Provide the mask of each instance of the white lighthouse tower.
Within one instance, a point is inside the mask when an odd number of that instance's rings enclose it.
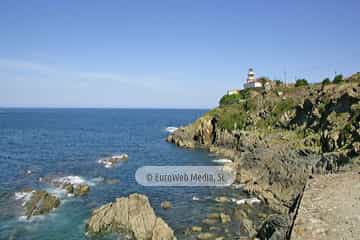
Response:
[[[249,88],[253,88],[262,87],[262,83],[256,80],[255,75],[255,73],[251,67],[248,72],[247,78],[246,80],[246,84],[245,82],[244,87],[245,89]]]

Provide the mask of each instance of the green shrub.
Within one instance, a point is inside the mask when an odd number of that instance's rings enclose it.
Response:
[[[343,81],[344,83],[343,75],[341,74],[339,74],[335,76],[333,82],[333,83],[338,84],[342,83]]]
[[[241,111],[240,109],[236,111],[234,111],[224,112],[220,117],[218,123],[221,128],[229,130],[240,129],[241,129],[245,128],[247,115],[245,111]]]
[[[322,85],[327,85],[331,83],[331,82],[329,78],[326,78],[322,81]]]
[[[295,87],[304,86],[305,86],[309,85],[308,81],[305,79],[298,79],[297,81],[296,79]]]
[[[283,84],[284,83],[280,80],[274,80],[275,84],[278,86]]]
[[[271,126],[278,122],[281,116],[286,112],[290,110],[295,108],[296,104],[296,102],[291,98],[289,98],[285,100],[282,100],[274,104],[274,107],[273,107],[269,117],[265,120],[267,126]]]
[[[232,104],[237,103],[239,103],[240,98],[241,100],[241,95],[239,94],[233,94],[231,95],[225,95],[221,98],[219,104],[220,102],[220,106]]]
[[[241,102],[241,100],[245,100],[249,98],[250,94],[249,89],[245,89],[236,94],[226,95],[225,95],[221,98],[219,103],[221,107],[222,106],[228,105],[232,104],[235,104]]]

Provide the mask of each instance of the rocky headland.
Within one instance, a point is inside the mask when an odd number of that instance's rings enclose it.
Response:
[[[260,239],[290,239],[293,226],[304,191],[308,179],[320,174],[336,173],[356,169],[360,166],[360,72],[336,83],[330,83],[326,82],[301,86],[278,84],[272,83],[270,88],[264,89],[250,89],[242,90],[237,94],[224,96],[220,102],[220,106],[210,111],[190,125],[179,128],[167,137],[167,141],[186,148],[203,148],[234,161],[227,165],[237,170],[236,184],[243,184],[246,191],[257,196],[261,201],[277,213],[267,216],[251,237],[256,237]]]

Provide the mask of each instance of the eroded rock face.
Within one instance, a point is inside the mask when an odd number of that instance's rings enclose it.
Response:
[[[246,98],[246,103],[253,107],[246,109],[246,105],[236,104],[231,104],[214,109],[210,111],[190,125],[180,128],[168,137],[168,141],[182,147],[194,148],[198,147],[207,149],[211,152],[233,161],[232,168],[237,170],[236,184],[244,184],[244,190],[254,194],[264,203],[283,216],[292,218],[306,182],[310,175],[314,173],[325,174],[338,171],[349,166],[360,153],[360,83],[353,84],[345,83],[341,85],[331,84],[323,87],[315,86],[294,89],[295,94],[288,90],[280,101],[270,94],[261,98],[253,96]],[[280,218],[275,217],[264,223],[262,239],[283,239],[284,231],[289,228],[289,224],[283,224]],[[214,220],[206,218],[204,224],[211,225]],[[235,124],[246,120],[246,124],[239,128]],[[286,101],[286,97],[292,98],[294,101]],[[276,103],[276,108],[270,107]],[[234,123],[234,128],[229,127]]]
[[[278,215],[271,215],[265,222],[261,228],[257,236],[257,237],[261,239],[274,240],[284,240],[288,239],[288,230],[290,225],[290,221],[286,216]]]
[[[43,190],[36,190],[38,191],[33,191],[30,200],[26,202],[24,206],[25,212],[25,214],[28,219],[32,217],[33,216],[45,214],[49,213],[52,210],[60,205],[60,199],[56,197]]]
[[[122,231],[130,233],[136,240],[145,240],[149,239],[154,240],[168,240],[175,239],[173,231],[161,218],[156,216],[154,211],[150,204],[148,199],[145,195],[137,194],[132,194],[126,197],[117,198],[115,202],[104,205],[93,212],[91,217],[86,224],[86,229],[88,232],[97,233],[107,231]]]
[[[349,157],[344,153],[340,152],[333,152],[331,153],[327,153],[322,155],[321,159],[318,161],[313,169],[313,172],[319,174],[335,173],[339,171],[340,168],[350,161]]]

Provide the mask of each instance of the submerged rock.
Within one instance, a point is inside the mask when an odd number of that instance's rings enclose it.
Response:
[[[123,154],[111,156],[112,157],[103,158],[98,160],[98,163],[102,164],[107,168],[109,168],[113,166],[121,161],[125,161],[128,160],[128,155],[124,153]]]
[[[220,215],[221,222],[224,224],[231,222],[231,219],[229,215],[222,213]]]
[[[118,179],[108,179],[104,181],[106,182],[104,183],[111,185],[120,183],[120,180]]]
[[[156,216],[154,211],[150,204],[148,198],[144,195],[134,193],[126,197],[117,198],[115,202],[106,204],[93,211],[91,218],[87,221],[86,228],[87,232],[97,233],[106,231],[127,232],[131,234],[135,239],[168,240],[175,239],[174,232],[161,218]]]
[[[201,232],[202,231],[202,227],[198,226],[192,226],[191,229],[192,232]]]
[[[218,196],[220,197],[216,197],[215,200],[216,202],[221,203],[226,203],[231,201],[228,197],[224,196]]]
[[[206,240],[215,238],[215,235],[212,233],[207,232],[205,233],[200,233],[197,237],[198,240]]]
[[[169,209],[172,208],[172,205],[170,201],[163,201],[161,204],[161,208],[165,209]]]
[[[63,189],[66,190],[67,193],[72,196],[83,196],[87,194],[90,190],[90,189],[89,185],[84,183],[79,184],[75,184],[68,182],[66,182],[59,186]]]
[[[32,217],[33,216],[45,214],[49,213],[52,209],[57,208],[60,204],[60,199],[43,190],[36,190],[38,191],[33,191],[29,200],[24,204],[25,214],[27,218],[28,219]]]
[[[74,195],[77,196],[83,196],[87,194],[90,190],[90,187],[88,185],[84,184],[79,184],[81,185],[77,185],[74,190]]]

